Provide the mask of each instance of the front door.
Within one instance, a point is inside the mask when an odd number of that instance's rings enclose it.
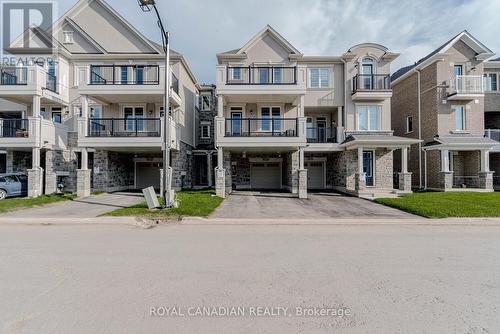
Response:
[[[317,142],[320,143],[326,143],[327,134],[326,133],[326,118],[324,117],[318,117],[317,120]]]
[[[373,151],[364,151],[363,154],[363,172],[365,173],[366,179],[366,186],[373,186],[374,184],[373,171]]]

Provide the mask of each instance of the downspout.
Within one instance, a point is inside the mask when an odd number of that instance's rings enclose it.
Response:
[[[344,130],[344,134],[342,134],[342,139],[345,140],[346,127],[347,119],[347,89],[346,85],[347,81],[347,62],[342,58],[343,67],[344,69],[343,73],[344,91],[344,105],[342,114],[343,120],[339,120],[341,123],[342,127]]]
[[[422,128],[421,113],[421,71],[417,69],[417,81],[418,99],[417,97],[418,105],[418,138],[420,141],[418,145],[419,145],[419,188],[422,189],[422,141],[421,143],[422,137],[422,131],[421,126]],[[427,177],[426,168],[425,169],[425,178]]]
[[[424,162],[425,166],[424,167],[425,173],[425,177],[424,190],[427,190],[427,182],[428,184],[427,179],[427,150],[424,150]]]

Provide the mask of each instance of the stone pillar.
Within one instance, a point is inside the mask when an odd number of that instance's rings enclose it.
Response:
[[[87,169],[81,169],[77,170],[77,196],[81,198],[85,197],[89,197],[91,194],[91,179],[91,170]]]
[[[212,155],[209,151],[209,153],[207,153],[207,173],[208,183],[208,187],[212,187],[213,186],[212,175]]]
[[[449,190],[453,188],[453,172],[449,171],[442,171],[440,172],[439,173],[439,188],[444,191],[445,191]]]
[[[300,179],[299,175],[300,165],[300,151],[301,150],[290,153],[291,155],[291,190],[292,194],[299,194],[299,185]]]
[[[490,171],[489,154],[489,150],[481,150],[480,154],[481,156],[481,172],[488,172]]]
[[[33,198],[37,197],[41,195],[42,195],[43,183],[43,169],[39,167],[34,167],[36,168],[29,169],[27,170],[28,174],[28,197]]]
[[[344,139],[344,125],[342,120],[343,118],[343,107],[341,106],[339,106],[337,110],[337,139],[337,143],[342,143]]]
[[[299,189],[298,191],[299,195],[299,199],[307,199],[308,197],[308,170],[304,169],[302,169],[298,171],[299,175]]]
[[[216,168],[215,167],[216,187],[216,194],[218,197],[225,198],[226,196],[226,171],[224,167],[224,152],[222,148],[218,148],[218,164]],[[219,97],[219,102],[221,102],[220,98]]]
[[[478,173],[479,177],[479,187],[480,189],[484,189],[492,191],[494,191],[493,178],[493,176],[494,172],[487,171],[489,172],[480,172]]]
[[[57,192],[57,176],[55,172],[55,168],[54,164],[56,157],[56,152],[52,150],[47,150],[46,152],[45,177],[45,194],[53,194]]]
[[[399,190],[403,191],[404,192],[411,192],[412,190],[412,173],[407,173],[409,172],[405,173],[399,173]]]
[[[14,151],[10,150],[7,150],[6,155],[6,173],[13,173],[14,169]]]

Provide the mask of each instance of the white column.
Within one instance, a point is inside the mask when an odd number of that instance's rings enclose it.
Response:
[[[342,121],[343,117],[342,118],[343,112],[343,107],[341,106],[339,106],[337,110],[337,125],[338,127],[342,127],[344,126]]]
[[[450,171],[449,166],[449,150],[445,149],[444,149],[442,150],[441,151],[441,171],[444,172],[448,172]]]
[[[88,118],[89,116],[89,104],[87,95],[83,95],[81,96],[82,106],[82,118]]]
[[[35,146],[32,150],[32,169],[35,169],[40,167],[40,148],[36,147]]]
[[[40,115],[40,111],[41,105],[40,96],[36,95],[33,96],[32,107],[32,116],[35,117],[39,117]]]
[[[406,147],[402,149],[401,154],[402,152],[401,159],[401,173],[408,173],[408,148]]]
[[[304,164],[305,166],[304,158],[305,160],[304,153],[304,148],[300,148],[299,151],[299,170],[304,170]]]
[[[86,148],[83,148],[81,152],[81,170],[88,170],[88,152]]]
[[[299,100],[298,113],[298,117],[300,118],[305,117],[305,95],[300,95]]]
[[[224,118],[224,99],[222,95],[219,95],[218,98],[217,106],[218,108],[218,114],[217,116],[222,118],[223,116]]]
[[[481,172],[490,172],[489,159],[489,150],[481,150]]]
[[[218,154],[217,158],[218,162],[218,169],[221,170],[224,168],[224,161],[223,150],[220,146],[218,149]]]
[[[363,149],[364,148],[360,147],[358,149],[358,172],[359,174],[363,173]]]

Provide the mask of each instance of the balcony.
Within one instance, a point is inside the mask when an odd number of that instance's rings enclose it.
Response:
[[[454,101],[457,100],[468,101],[476,99],[484,96],[484,82],[482,76],[466,75],[459,75],[450,81],[448,96],[448,100]]]
[[[165,67],[161,67],[158,65],[90,65],[90,68],[86,70],[85,78],[83,78],[83,83],[79,87],[79,94],[92,96],[110,103],[132,103],[143,102],[146,96],[149,102],[158,104],[163,102],[164,88]],[[170,103],[175,107],[180,106],[182,102],[179,93],[180,92],[179,81],[173,72],[171,72],[171,86]]]
[[[500,129],[486,129],[485,132],[485,137],[500,142]]]
[[[49,73],[43,68],[39,66],[16,67],[8,66],[0,66],[0,97],[8,99],[21,104],[31,104],[34,95],[40,95],[44,103],[53,103],[65,105],[69,98],[69,92],[67,88],[62,89],[58,77]]]
[[[307,127],[306,133],[307,143],[315,144],[337,143],[337,128],[315,127]]]
[[[31,117],[27,119],[0,119],[0,147],[19,148],[27,148],[40,147],[42,144],[51,145],[59,149],[66,149],[67,141],[67,127],[61,124],[56,124],[49,120],[47,120],[37,117]]]
[[[255,148],[259,148],[266,147],[270,149],[276,149],[302,146],[306,146],[305,133],[305,118],[276,118],[216,118],[216,126],[217,144],[222,147]]]
[[[217,68],[217,84],[219,95],[235,94],[250,95],[255,94],[264,95],[268,94],[279,95],[301,95],[305,94],[307,78],[307,68],[305,65],[291,66],[255,66],[237,67],[233,66],[219,65]]]
[[[84,146],[105,148],[140,149],[150,150],[161,149],[163,132],[162,118],[152,118],[130,117],[128,118],[94,118],[88,119],[80,118],[78,130],[79,132],[79,145]],[[170,134],[171,140],[170,145],[171,149],[179,150],[180,146],[180,136],[181,132],[179,124],[170,119]]]
[[[390,75],[386,74],[378,74],[370,75],[362,74],[358,74],[352,78],[352,97],[353,101],[372,100],[383,100],[392,97],[392,91],[390,85]]]

